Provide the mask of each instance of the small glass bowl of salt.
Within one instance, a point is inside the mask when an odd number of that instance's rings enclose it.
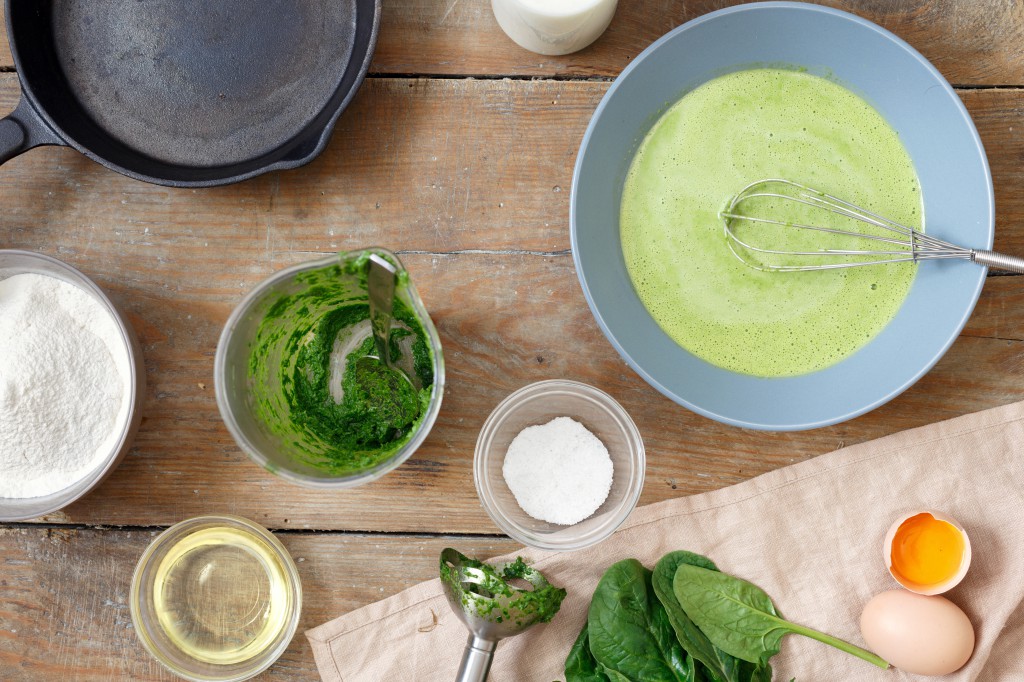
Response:
[[[481,504],[497,526],[512,538],[538,549],[569,551],[591,546],[612,534],[635,507],[643,486],[646,454],[639,431],[627,412],[608,394],[584,383],[562,380],[550,380],[531,384],[511,394],[495,408],[484,424],[478,439],[474,459],[474,477]]]

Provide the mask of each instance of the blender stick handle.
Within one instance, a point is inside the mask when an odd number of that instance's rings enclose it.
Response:
[[[458,674],[455,682],[484,682],[487,677],[497,643],[498,641],[486,640],[471,634],[468,639]]]

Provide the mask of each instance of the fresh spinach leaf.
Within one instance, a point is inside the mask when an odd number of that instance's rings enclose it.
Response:
[[[611,682],[609,676],[603,672],[602,666],[595,659],[590,649],[587,622],[583,627],[566,660],[565,667],[566,682]]]
[[[616,563],[607,570],[596,588],[588,614],[588,635],[591,651],[596,661],[606,669],[606,673],[612,682],[691,682],[695,679],[694,666],[687,663],[687,655],[677,640],[664,608],[655,595],[651,583],[652,572],[632,558]]]
[[[703,665],[705,678],[710,682],[758,682],[771,680],[771,667],[766,663],[753,664],[739,659],[714,646],[708,638],[687,615],[675,596],[673,583],[678,567],[684,564],[718,572],[717,566],[712,561],[701,555],[685,551],[675,551],[664,555],[655,566],[652,578],[652,583],[655,593],[664,607],[678,640],[685,651]]]
[[[663,606],[654,594],[651,582],[652,572],[647,570],[646,574],[648,591],[652,603],[651,620],[653,627],[652,631],[658,634],[658,638],[665,650],[672,653],[667,660],[677,677],[668,679],[673,680],[678,679],[684,682],[697,682],[696,661],[689,656],[676,639],[667,614]]]
[[[739,667],[740,671],[739,678],[741,681],[754,682],[772,682],[772,667],[767,663],[755,663],[739,660]],[[789,682],[795,682],[794,679]]]
[[[758,664],[764,664],[779,651],[782,637],[791,633],[807,636],[849,653],[884,669],[889,666],[884,660],[872,653],[831,636],[785,620],[777,612],[771,600],[763,590],[744,580],[702,567],[682,563],[678,566],[673,582],[673,591],[683,610],[716,647],[735,657]]]
[[[611,670],[602,667],[602,670],[606,676],[607,675],[610,682],[636,682],[636,681],[627,676],[613,670]]]

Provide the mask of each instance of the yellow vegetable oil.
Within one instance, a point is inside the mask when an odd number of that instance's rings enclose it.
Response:
[[[271,645],[286,626],[292,607],[293,594],[290,589],[287,568],[266,542],[250,533],[232,527],[211,527],[189,534],[170,549],[157,568],[154,587],[154,605],[159,624],[170,640],[183,652],[203,662],[225,665],[244,661],[260,654]]]

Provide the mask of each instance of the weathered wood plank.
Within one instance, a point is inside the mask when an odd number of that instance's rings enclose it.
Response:
[[[35,249],[61,257],[96,277],[126,308],[144,343],[150,387],[143,426],[132,454],[102,489],[55,519],[93,523],[162,525],[219,507],[275,526],[435,532],[494,532],[475,499],[469,465],[477,433],[489,409],[514,388],[543,378],[566,377],[592,382],[619,397],[640,425],[651,453],[646,502],[719,487],[837,447],[1024,397],[1020,383],[1021,278],[992,278],[969,331],[937,369],[896,403],[846,425],[804,434],[765,434],[732,430],[690,414],[653,391],[629,370],[600,334],[584,302],[568,255],[567,194],[577,140],[594,105],[606,83],[388,80],[370,82],[323,157],[305,169],[210,191],[178,191],[145,185],[106,171],[68,150],[38,149],[0,168],[0,239],[5,246]],[[373,242],[407,251],[517,250],[506,254],[408,254],[405,258],[441,330],[451,376],[444,409],[432,437],[410,462],[385,479],[358,491],[319,493],[287,486],[252,466],[238,450],[220,422],[213,398],[212,360],[219,332],[234,302],[271,271],[334,249],[358,248]],[[999,248],[1024,253],[1024,193],[1021,175],[1023,91],[970,91],[964,96],[980,124],[999,189]],[[3,97],[11,101],[13,76],[7,74]],[[420,513],[425,499],[437,513],[431,518]],[[561,254],[551,257],[525,255],[523,250]]]
[[[230,265],[249,275],[268,271],[276,252],[342,249],[374,243],[412,251],[449,252],[471,249],[555,252],[569,249],[568,214],[573,165],[585,128],[608,84],[589,82],[376,79],[369,82],[340,122],[330,145],[318,159],[300,170],[276,173],[233,186],[204,190],[176,190],[148,185],[108,171],[66,148],[39,148],[0,166],[0,193],[4,198],[0,221],[0,238],[6,246],[51,244],[70,254],[128,253],[140,271],[176,262],[238,282],[238,274],[226,271],[225,252],[246,241],[247,254]],[[997,249],[1024,254],[1024,89],[961,91],[988,151],[997,194]],[[0,74],[0,109],[14,106],[18,88],[13,74]]]
[[[237,262],[246,272],[263,272],[277,250],[318,251],[372,244],[426,251],[451,251],[476,248],[550,251],[568,248],[568,199],[574,160],[587,123],[607,84],[591,83],[379,79],[368,83],[342,118],[326,151],[303,169],[268,175],[237,185],[207,190],[178,190],[151,186],[108,171],[68,148],[38,148],[0,166],[0,192],[4,196],[0,232],[3,242],[44,240],[88,253],[119,253],[140,248],[155,262],[188,252],[194,267],[223,261],[225,252],[239,241],[263,246]],[[14,74],[0,74],[0,109],[13,106],[18,94]]]
[[[588,381],[617,397],[638,422],[649,451],[643,504],[720,487],[849,444],[1024,398],[1024,277],[991,277],[963,336],[930,374],[892,404],[844,425],[798,434],[772,434],[728,428],[691,414],[654,392],[625,365],[600,333],[586,307],[568,254],[568,204],[572,165],[587,121],[609,84],[601,82],[370,78],[341,122],[327,152],[305,169],[210,191],[173,191],[127,180],[66,149],[40,149],[0,166],[0,245],[48,252],[81,268],[106,288],[128,314],[143,343],[149,384],[141,431],[130,457],[98,491],[48,520],[59,523],[166,525],[197,514],[221,511],[242,514],[271,527],[435,533],[496,533],[476,500],[470,464],[476,436],[489,410],[511,391],[534,380],[562,377]],[[221,423],[213,396],[213,352],[231,305],[271,271],[321,254],[370,244],[400,249],[442,333],[450,383],[441,417],[426,444],[406,465],[380,481],[355,491],[324,493],[288,486],[255,467],[239,451]],[[126,604],[132,569],[153,532],[0,527],[0,679],[172,680],[137,643]],[[537,57],[513,45],[496,27],[487,0],[396,0],[385,3],[381,42],[371,71],[382,74],[612,78],[653,39],[690,18],[735,3],[728,0],[624,0],[609,33],[589,50],[563,58]],[[485,557],[510,550],[514,543],[498,537],[441,538],[292,532],[280,536],[298,561],[307,597],[300,631],[435,575],[438,551],[448,544]],[[924,53],[952,82],[965,85],[1024,85],[1024,5],[1018,2],[830,0],[828,4],[859,13],[894,31]],[[990,155],[998,205],[997,249],[1024,254],[1024,90],[961,90]],[[302,634],[264,679],[314,679],[317,672]],[[16,74],[0,73],[0,113],[11,110],[19,97]],[[5,37],[0,35],[0,72],[12,64]]]
[[[718,488],[840,446],[1024,398],[1024,341],[1018,340],[1024,327],[1024,277],[992,277],[970,331],[923,381],[891,404],[846,424],[804,433],[776,434],[737,430],[697,416],[656,393],[626,366],[601,334],[585,303],[569,256],[461,254],[457,255],[407,255],[403,257],[441,333],[449,377],[442,413],[426,443],[405,465],[377,482],[347,492],[310,491],[287,484],[256,467],[238,450],[219,418],[213,394],[213,355],[219,333],[231,306],[258,277],[246,272],[225,280],[173,261],[149,273],[126,259],[68,258],[98,278],[128,313],[142,340],[149,384],[142,425],[133,450],[109,480],[89,496],[49,520],[95,524],[166,525],[184,517],[212,511],[234,512],[275,528],[292,528],[471,533],[497,532],[477,502],[471,464],[476,437],[488,412],[510,392],[528,383],[549,378],[570,378],[594,384],[615,396],[637,421],[648,450],[647,482],[641,504]],[[276,253],[273,267],[303,260],[309,253]],[[48,245],[42,251],[69,256]],[[246,251],[240,241],[236,258]]]
[[[643,49],[676,26],[713,10],[743,3],[727,0],[632,0],[620,2],[610,30],[588,49],[566,57],[544,57],[521,49],[503,34],[494,19],[487,0],[458,1],[408,0],[386,4],[379,46],[371,71],[379,73],[428,73],[590,77],[595,76],[615,77]],[[825,4],[858,14],[891,30],[919,50],[954,84],[1024,84],[1024,58],[1018,48],[1024,36],[1024,9],[1017,3],[975,3],[962,0],[919,0],[911,4],[862,0],[829,0]]]
[[[169,682],[178,679],[165,671],[140,645],[132,624],[128,601],[132,574],[140,555],[156,533],[144,531],[0,529],[0,678],[8,682],[47,680],[111,681],[120,680]],[[282,658],[258,680],[318,680],[311,650],[303,632],[351,610],[386,597],[437,575],[437,558],[444,547],[453,546],[471,555],[487,557],[513,550],[517,545],[499,538],[438,538],[308,534],[286,534],[278,536],[296,561],[304,591],[303,610],[298,632]]]
[[[996,206],[996,238],[994,248],[1011,254],[1024,254],[1024,229],[1019,238],[1016,233],[1024,216],[1024,137],[1024,88],[1005,91],[961,90],[959,94],[970,114],[977,128],[987,155],[994,186]],[[929,216],[929,220],[935,223],[940,217]]]
[[[502,33],[494,19],[487,0],[456,1],[408,0],[386,4],[379,46],[371,70],[380,73],[422,73],[550,76],[617,76],[630,61],[656,39],[685,22],[714,10],[743,3],[727,0],[622,0],[608,32],[589,48],[574,55],[551,57],[536,55],[518,47]],[[821,3],[856,13],[896,33],[924,54],[953,83],[969,85],[984,84],[1024,84],[1024,57],[1018,48],[1024,38],[1024,8],[1018,3],[977,3],[960,0],[919,0],[911,4],[872,0],[831,0]]]
[[[739,3],[732,0],[623,0],[608,32],[594,45],[579,53],[563,57],[544,57],[521,49],[502,33],[492,15],[489,0],[399,0],[384,2],[380,39],[371,72],[396,74],[567,76],[575,77],[614,76],[655,39],[684,22],[708,12]],[[909,3],[868,0],[832,0],[823,3],[863,16],[896,33],[928,57],[951,82],[967,85],[1024,85],[1024,56],[1018,48],[1024,40],[1024,8],[1017,2],[979,3],[962,0],[919,0]],[[5,33],[0,39],[0,67],[13,65]]]

